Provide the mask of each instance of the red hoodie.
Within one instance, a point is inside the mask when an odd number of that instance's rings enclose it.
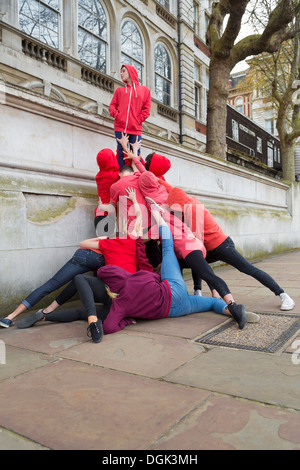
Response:
[[[160,179],[165,180],[164,176],[163,175],[170,169],[171,165],[171,164],[170,160],[166,157],[162,155],[158,154],[155,153],[152,157],[148,170],[151,171],[154,175]]]
[[[187,224],[195,235],[202,240],[204,235],[204,245],[207,251],[211,251],[221,244],[227,237],[208,210],[202,204],[196,197],[190,197],[182,190],[178,188],[172,188],[169,192],[167,203],[169,206],[175,210],[181,210],[184,214],[184,219]]]
[[[125,87],[118,87],[115,92],[109,107],[110,115],[115,119],[114,126],[114,130],[134,135],[142,135],[142,123],[150,116],[151,104],[151,97],[150,90],[146,87],[139,84],[137,69],[131,65],[126,64],[121,67],[126,67],[132,81],[132,86],[125,84]]]
[[[107,148],[100,151],[97,156],[97,162],[100,170],[97,174],[95,179],[97,184],[98,196],[100,197],[103,204],[108,204],[110,201],[110,188],[112,184],[116,182],[119,178],[119,166],[118,161],[116,156],[112,150]],[[108,213],[101,212],[101,214],[96,210],[98,215],[103,215]]]

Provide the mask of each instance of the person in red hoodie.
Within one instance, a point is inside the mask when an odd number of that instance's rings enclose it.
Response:
[[[146,170],[152,172],[155,176],[161,180],[165,181],[165,177],[164,176],[169,170],[171,166],[171,164],[170,160],[166,157],[156,153],[154,152],[150,154],[145,158],[145,166]]]
[[[132,274],[117,266],[104,266],[98,270],[97,275],[109,288],[116,295],[113,301],[109,312],[103,324],[104,334],[114,333],[135,322],[135,318],[150,320],[171,317],[178,317],[188,315],[193,313],[214,310],[217,314],[232,315],[241,330],[246,324],[246,315],[244,307],[240,312],[231,311],[230,307],[223,300],[210,297],[200,297],[189,295],[175,254],[172,234],[168,226],[164,221],[157,210],[157,206],[151,206],[152,213],[158,225],[162,243],[163,257],[160,275],[142,270]]]
[[[108,224],[115,225],[115,217],[111,214],[108,218],[108,212],[101,210],[101,204],[108,204],[110,200],[110,188],[119,178],[119,166],[117,158],[113,151],[111,149],[105,148],[100,151],[97,155],[97,162],[100,171],[97,174],[95,178],[97,186],[98,198],[98,206],[95,210],[95,218],[94,223],[98,237],[114,231],[109,229]]]
[[[122,138],[122,133],[129,135],[129,143],[135,143],[137,138],[140,140],[142,133],[142,123],[150,116],[151,106],[151,94],[148,88],[139,84],[138,73],[136,69],[132,65],[124,64],[121,68],[121,80],[125,83],[125,87],[118,87],[115,92],[110,104],[109,109],[110,115],[115,119],[114,124],[115,135],[117,140],[118,150],[118,159],[120,168],[125,164],[124,159],[123,148],[118,139]]]

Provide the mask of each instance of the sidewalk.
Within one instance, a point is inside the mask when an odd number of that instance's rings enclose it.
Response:
[[[137,323],[116,334],[105,336],[100,344],[94,344],[86,335],[87,323],[57,324],[45,323],[27,330],[20,330],[15,327],[0,330],[0,347],[3,340],[6,348],[6,364],[0,365],[0,449],[57,449],[140,450],[154,451],[171,450],[271,449],[284,450],[300,449],[300,328],[274,353],[205,344],[201,344],[201,337],[224,322],[233,323],[222,316],[209,312],[180,318]],[[228,284],[237,302],[245,304],[248,311],[282,315],[279,299],[255,280],[230,267],[221,267],[216,271]],[[300,250],[262,260],[256,265],[272,275],[296,302],[296,307],[288,314],[294,317],[300,316]],[[251,335],[258,324],[247,324],[242,333]],[[294,343],[298,338],[299,355]],[[260,327],[259,334],[269,334]],[[188,281],[189,291],[192,292],[192,282]],[[208,296],[206,284],[203,293]],[[235,328],[234,336],[241,332]]]

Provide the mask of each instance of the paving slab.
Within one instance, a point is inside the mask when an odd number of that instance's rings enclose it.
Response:
[[[48,449],[23,437],[2,428],[0,428],[0,450],[22,450],[20,451],[29,450],[34,451],[48,450]]]
[[[0,383],[6,379],[18,376],[36,368],[42,367],[57,359],[46,356],[39,354],[34,353],[25,349],[15,348],[10,346],[6,346],[6,363],[0,365]]]
[[[125,330],[129,331],[137,331],[149,333],[160,334],[168,336],[174,336],[182,338],[192,339],[213,328],[225,322],[228,318],[213,312],[203,312],[189,315],[184,317],[172,318],[168,318],[152,321],[138,321],[135,325],[131,325]]]
[[[59,449],[151,450],[252,449],[300,450],[300,343],[300,330],[278,352],[271,354],[195,343],[194,340],[228,320],[210,311],[176,319],[167,319],[150,322],[140,321],[116,334],[105,337],[101,344],[94,344],[86,335],[87,324],[83,322],[68,324],[42,323],[28,330],[20,330],[15,327],[0,330],[0,346],[6,347],[6,364],[0,363],[0,397],[5,406],[0,407],[0,448],[19,450],[26,448]],[[267,289],[256,281],[228,266],[215,269],[217,274],[227,281],[237,301],[241,301],[252,311],[280,314],[280,301]],[[300,314],[300,250],[259,261],[256,265],[270,274],[296,300],[296,307],[289,314]],[[193,292],[192,277],[185,276],[189,292]],[[203,294],[210,295],[207,285],[203,284]],[[77,300],[66,308],[79,306]]]
[[[79,322],[63,323],[41,322],[30,328],[26,329],[19,329],[15,326],[12,327],[6,330],[1,329],[0,334],[0,339],[6,342],[6,344],[21,348],[37,351],[46,354],[53,354],[57,352],[62,351],[68,348],[90,340],[87,336],[87,323],[83,321],[77,321]]]
[[[279,406],[300,410],[300,367],[292,363],[290,354],[279,355],[219,347],[210,349],[206,354],[201,354],[186,364],[169,374],[165,379],[173,382],[221,393]]]
[[[167,435],[162,437],[152,448],[156,450],[170,450],[175,449],[204,450],[208,449],[221,450],[300,450],[300,429],[299,414],[292,411],[282,410],[230,397],[217,396],[213,395],[200,407],[195,410],[173,428]]]
[[[198,344],[188,342],[187,340],[180,338],[136,332],[126,333],[123,332],[105,336],[100,344],[96,344],[86,343],[69,349],[59,354],[61,357],[69,359],[93,364],[107,368],[123,371],[147,377],[158,378],[162,377],[189,361],[203,352],[204,348]]]
[[[61,450],[66,449],[111,449],[133,449],[138,450],[147,448],[180,420],[207,399],[211,393],[131,375],[75,362],[61,360],[34,371],[29,372],[14,379],[13,386],[10,381],[0,383],[1,400],[7,405],[0,408],[0,421],[2,426],[51,449]]]

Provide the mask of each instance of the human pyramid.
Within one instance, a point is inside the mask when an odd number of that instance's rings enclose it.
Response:
[[[209,263],[222,261],[255,278],[281,299],[281,310],[291,310],[296,305],[271,276],[249,263],[236,249],[233,241],[224,232],[204,205],[196,197],[191,197],[182,190],[168,184],[164,176],[172,166],[170,160],[163,155],[152,153],[143,160],[141,153],[142,123],[150,116],[151,102],[150,90],[139,84],[137,70],[132,65],[122,65],[121,77],[126,86],[117,89],[110,104],[110,113],[115,118],[116,154],[110,149],[102,149],[97,156],[99,171],[96,177],[98,200],[94,221],[97,237],[82,241],[73,256],[52,278],[29,294],[12,313],[0,319],[0,327],[9,328],[18,316],[30,309],[45,296],[64,286],[63,290],[50,305],[17,322],[17,327],[23,330],[43,321],[58,322],[69,322],[83,319],[88,322],[87,333],[94,343],[99,343],[105,334],[117,332],[140,319],[151,320],[169,317],[176,317],[212,310],[218,314],[231,316],[241,330],[247,322],[259,322],[259,316],[246,310],[245,305],[236,303],[226,282],[215,274]],[[72,298],[77,292],[82,304],[80,308],[55,312],[57,308]],[[194,295],[189,294],[181,272],[183,268],[191,268],[194,284]],[[201,287],[203,279],[211,289],[211,296],[202,296]],[[86,274],[93,271],[94,275]]]

